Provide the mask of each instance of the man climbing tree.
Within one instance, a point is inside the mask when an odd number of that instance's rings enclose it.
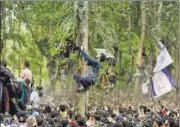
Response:
[[[87,62],[88,67],[89,65],[88,72],[86,75],[87,76],[82,76],[78,73],[74,74],[73,79],[74,77],[74,79],[77,83],[78,84],[78,88],[77,91],[82,92],[87,90],[90,86],[95,84],[99,75],[100,66],[100,62],[104,62],[106,59],[106,55],[102,53],[100,55],[96,55],[98,56],[94,59],[89,56],[85,51],[83,47],[81,47],[81,51],[82,55]]]

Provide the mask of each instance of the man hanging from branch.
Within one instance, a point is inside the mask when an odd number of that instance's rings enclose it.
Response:
[[[79,92],[83,92],[87,90],[90,86],[95,84],[99,75],[100,66],[100,62],[104,62],[106,59],[106,55],[102,53],[99,55],[97,55],[95,59],[91,58],[86,52],[82,46],[81,47],[81,51],[82,57],[83,57],[86,62],[87,60],[87,66],[89,66],[88,70],[88,74],[87,72],[86,76],[82,76],[78,73],[74,74],[73,79],[74,77],[74,79],[77,83],[78,84],[78,88],[77,91]]]

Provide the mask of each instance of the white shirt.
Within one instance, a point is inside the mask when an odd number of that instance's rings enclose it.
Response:
[[[90,120],[89,119],[86,123],[87,126],[90,127],[94,127],[95,125],[95,121]]]
[[[40,100],[40,99],[39,95],[37,91],[33,91],[30,96],[30,102],[32,103],[32,107],[35,108],[39,108]]]

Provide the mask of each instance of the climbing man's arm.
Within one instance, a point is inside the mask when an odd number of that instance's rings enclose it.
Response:
[[[92,58],[83,50],[80,52],[82,52],[82,56],[83,56],[85,60],[87,60],[90,65],[97,65],[98,63],[98,61]]]

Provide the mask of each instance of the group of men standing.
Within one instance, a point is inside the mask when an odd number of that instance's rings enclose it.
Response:
[[[38,92],[32,89],[33,87],[33,76],[32,71],[28,68],[30,67],[30,63],[27,61],[24,62],[24,67],[19,77],[17,78],[15,78],[15,77],[7,67],[7,64],[5,60],[4,60],[0,62],[0,88],[0,101],[1,106],[0,111],[6,115],[12,114],[16,114],[17,112],[22,111],[26,109],[26,105],[29,104],[34,105],[36,109],[37,107],[37,105],[36,105],[40,100],[38,93]]]

